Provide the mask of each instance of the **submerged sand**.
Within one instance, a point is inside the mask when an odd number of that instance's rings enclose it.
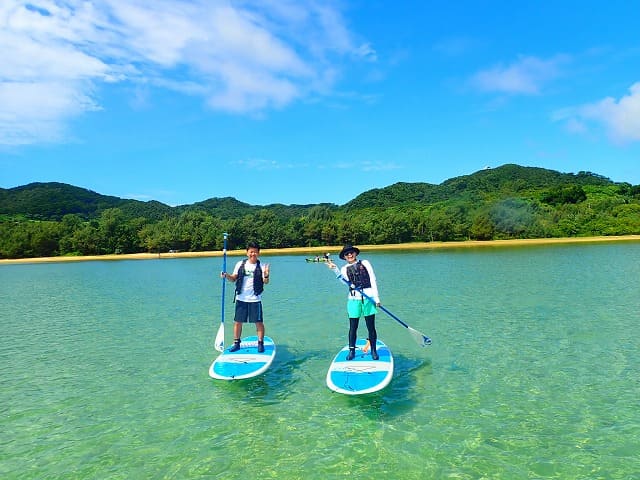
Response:
[[[611,236],[554,238],[476,241],[444,242],[420,242],[396,244],[374,245],[357,245],[361,251],[424,250],[446,248],[473,248],[527,246],[559,244],[593,243],[631,241],[640,241],[640,235],[628,235],[626,236]],[[81,256],[46,257],[15,259],[0,259],[0,264],[41,263],[85,261],[135,260],[201,257],[215,257],[222,256],[222,251],[206,251],[201,252],[144,253],[111,255]],[[298,254],[314,256],[328,252],[336,257],[342,246],[323,246],[321,247],[303,247],[276,249],[261,249],[261,255],[276,255]],[[243,249],[227,251],[229,256],[237,256],[246,254]]]

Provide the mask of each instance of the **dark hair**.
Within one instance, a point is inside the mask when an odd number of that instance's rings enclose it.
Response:
[[[246,250],[250,250],[248,249],[253,248],[259,250],[260,250],[260,246],[257,242],[253,241],[249,242],[247,244]]]

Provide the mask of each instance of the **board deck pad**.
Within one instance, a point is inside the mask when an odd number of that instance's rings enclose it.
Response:
[[[241,349],[235,352],[229,352],[229,347],[224,350],[213,362],[209,370],[210,377],[222,380],[236,380],[254,377],[261,374],[267,370],[273,361],[276,351],[276,347],[274,341],[268,336],[264,336],[264,352],[259,354],[257,350],[258,344],[258,336],[249,336],[241,339]]]
[[[377,340],[376,347],[380,360],[372,360],[367,339],[358,339],[356,343],[356,354],[354,360],[345,360],[349,350],[348,345],[342,348],[334,358],[327,373],[326,379],[327,387],[336,392],[348,395],[356,395],[376,392],[387,386],[392,379],[394,367],[393,357],[390,350],[381,340]]]

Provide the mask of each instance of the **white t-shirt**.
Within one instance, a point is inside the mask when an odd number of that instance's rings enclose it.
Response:
[[[252,264],[248,259],[245,263],[244,268],[245,275],[241,290],[237,295],[236,300],[247,302],[256,302],[261,301],[261,295],[255,295],[254,290],[254,274],[257,264]],[[239,260],[234,267],[233,275],[238,275],[243,260]]]

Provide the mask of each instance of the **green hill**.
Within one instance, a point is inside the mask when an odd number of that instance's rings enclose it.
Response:
[[[103,195],[86,189],[61,183],[34,183],[9,189],[0,189],[0,214],[19,215],[42,220],[60,220],[65,214],[76,214],[88,219],[97,218],[107,208],[120,208],[127,218],[143,217],[154,221],[170,216],[177,216],[186,211],[202,211],[224,220],[241,217],[265,209],[285,218],[308,214],[311,209],[319,207],[349,211],[367,208],[384,208],[412,204],[428,205],[457,198],[464,199],[529,195],[536,192],[547,191],[570,185],[592,185],[599,186],[616,185],[611,180],[596,174],[585,172],[574,174],[533,167],[522,167],[511,163],[494,169],[484,169],[469,175],[452,178],[439,185],[418,182],[414,183],[400,182],[387,187],[368,190],[339,208],[333,204],[305,205],[289,205],[275,204],[264,206],[254,206],[230,197],[212,198],[191,204],[172,207],[156,201],[145,202]]]
[[[599,175],[587,172],[581,172],[577,174],[566,173],[535,167],[524,167],[513,164],[507,164],[494,169],[483,169],[472,174],[449,179],[439,185],[424,183],[410,183],[400,182],[384,188],[370,190],[359,195],[343,207],[349,210],[374,207],[385,208],[410,204],[430,204],[455,199],[473,199],[490,197],[521,196],[569,185],[615,185],[612,181]]]
[[[229,233],[229,249],[243,248],[248,240],[257,240],[264,248],[334,245],[344,243],[367,244],[388,244],[418,241],[441,241],[640,234],[640,186],[614,182],[600,175],[588,172],[564,173],[546,169],[509,164],[450,179],[438,185],[403,182],[364,192],[342,206],[328,203],[305,205],[251,205],[230,197],[208,199],[188,205],[173,207],[154,201],[146,202],[103,195],[86,189],[60,183],[36,183],[9,189],[0,189],[0,258],[13,258],[64,255],[95,255],[118,252],[206,251],[221,249],[222,232]]]
[[[66,214],[71,213],[80,215],[89,218],[95,215],[97,211],[121,206],[125,201],[116,197],[102,195],[89,190],[61,183],[34,183],[9,189],[0,189],[0,214],[6,214],[23,215],[31,218],[46,219],[59,219]]]
[[[58,221],[68,214],[78,215],[85,219],[96,219],[107,209],[118,208],[126,218],[144,218],[150,220],[160,220],[167,217],[177,217],[187,211],[200,211],[224,220],[241,217],[266,209],[283,218],[288,218],[305,214],[319,205],[289,205],[275,204],[264,206],[255,206],[239,201],[232,197],[212,198],[192,204],[172,207],[157,201],[144,202],[136,200],[103,195],[90,190],[62,183],[51,182],[49,183],[34,183],[9,189],[0,189],[0,215],[13,215],[35,220],[51,220]],[[334,204],[319,204],[324,207],[335,208]]]

